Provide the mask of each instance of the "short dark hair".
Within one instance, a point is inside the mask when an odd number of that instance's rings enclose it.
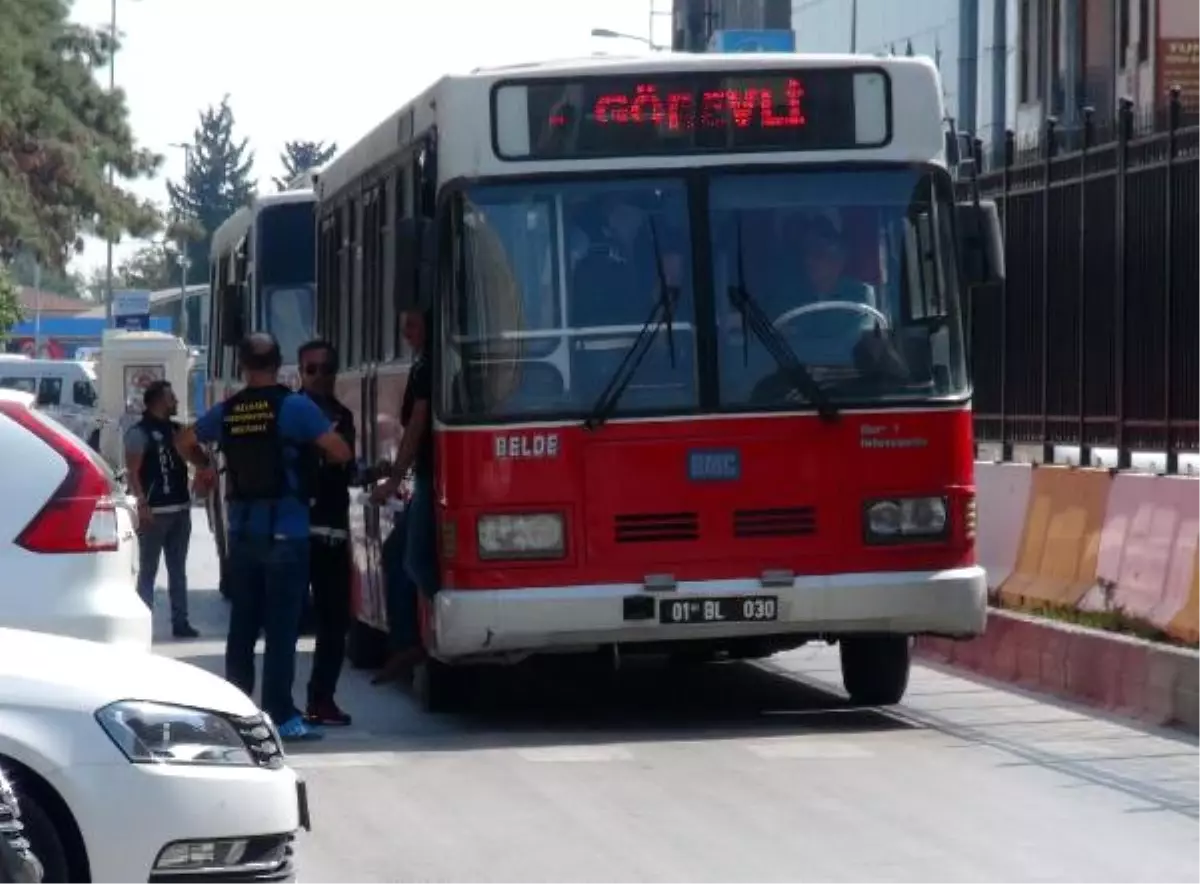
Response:
[[[143,393],[143,405],[148,408],[157,404],[171,388],[170,382],[164,379],[160,379],[153,381],[146,386]]]
[[[324,351],[330,355],[334,368],[338,368],[339,360],[338,351],[332,343],[324,339],[313,339],[303,344],[297,349],[297,362],[303,362],[306,355],[313,352]]]
[[[244,337],[239,343],[238,352],[239,363],[244,369],[252,371],[263,371],[278,370],[282,364],[281,352],[277,339],[268,332],[255,332]]]

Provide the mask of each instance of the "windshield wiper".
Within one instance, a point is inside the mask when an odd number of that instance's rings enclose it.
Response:
[[[583,425],[586,430],[595,430],[608,420],[650,349],[659,328],[665,329],[671,366],[675,368],[675,352],[673,332],[674,313],[680,294],[679,286],[668,285],[655,222],[651,217],[650,227],[659,291],[659,295],[651,312],[608,384],[597,399]]]
[[[751,331],[777,363],[791,384],[815,406],[820,418],[827,422],[835,422],[839,416],[838,408],[788,343],[745,286],[745,276],[742,225],[740,217],[737,222],[736,283],[728,287],[728,294],[732,305],[739,313],[742,319],[744,336],[746,327]]]

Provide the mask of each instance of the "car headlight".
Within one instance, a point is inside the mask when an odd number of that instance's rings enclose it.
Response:
[[[945,535],[947,530],[947,500],[943,497],[922,497],[918,498],[902,498],[870,501],[864,507],[865,536],[868,542],[883,543],[937,539]]]
[[[256,762],[243,739],[231,722],[218,714],[194,708],[142,701],[119,701],[101,709],[95,714],[98,723],[130,761],[136,763],[165,763],[170,764],[255,766]]]
[[[484,515],[477,520],[477,538],[480,557],[486,559],[552,558],[564,556],[565,550],[565,534],[563,517],[559,514],[536,514]]]

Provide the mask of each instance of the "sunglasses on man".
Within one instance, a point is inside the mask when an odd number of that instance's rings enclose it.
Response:
[[[337,373],[336,366],[331,363],[325,362],[319,363],[307,363],[304,367],[304,374],[308,376],[315,376],[320,375],[328,377],[333,376]]]

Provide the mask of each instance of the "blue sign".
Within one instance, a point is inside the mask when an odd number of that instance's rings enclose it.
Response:
[[[695,449],[688,452],[688,479],[696,482],[707,481],[738,481],[741,475],[740,452],[734,449]]]
[[[796,49],[795,32],[790,30],[720,30],[714,32],[708,46],[709,51],[723,53],[794,53]]]
[[[150,326],[150,291],[124,290],[113,292],[112,311],[113,327],[134,331],[147,330]]]

